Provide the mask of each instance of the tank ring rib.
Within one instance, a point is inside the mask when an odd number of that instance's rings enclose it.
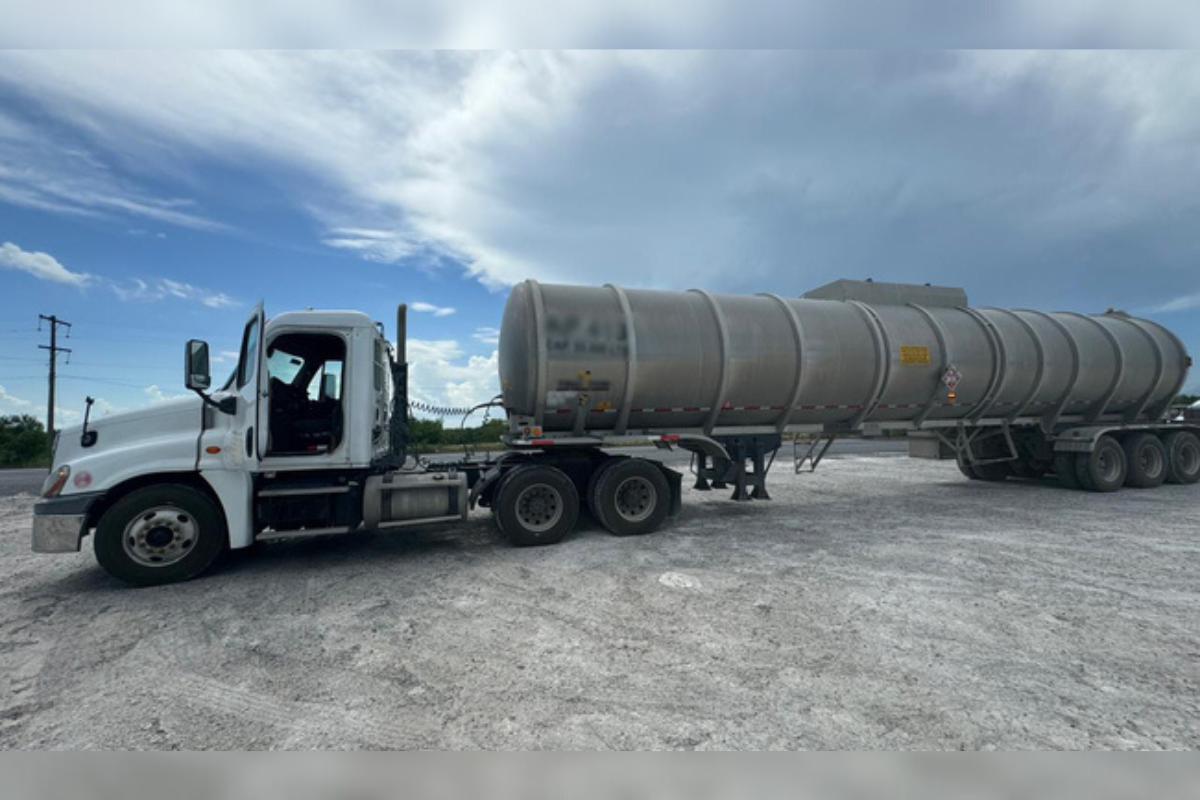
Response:
[[[1043,343],[1035,328],[1015,311],[998,308],[988,308],[987,310],[1007,315],[1017,321],[1033,341],[1037,357],[1037,365],[1032,387],[1022,399],[1018,401],[1013,412],[1008,415],[1009,422],[1016,420],[1022,415],[1040,392],[1044,381],[1045,373],[1045,352]]]
[[[797,353],[796,357],[795,374],[789,401],[781,413],[779,420],[776,424],[776,428],[780,433],[784,432],[793,411],[800,401],[803,376],[803,363],[806,347],[803,329],[798,316],[793,308],[781,297],[774,294],[764,293],[759,296],[770,298],[778,303],[783,310],[794,334]]]
[[[1111,331],[1094,317],[1074,312],[1060,312],[1070,316],[1085,320],[1096,326],[1110,343],[1113,348],[1116,366],[1114,377],[1109,387],[1092,408],[1087,413],[1085,418],[1089,421],[1095,421],[1104,413],[1124,378],[1124,353],[1119,341]]]
[[[1120,320],[1135,328],[1150,344],[1155,357],[1155,371],[1153,380],[1145,393],[1139,397],[1135,406],[1126,414],[1124,419],[1128,422],[1132,422],[1140,417],[1157,391],[1164,375],[1166,366],[1164,354],[1156,338],[1140,324],[1140,322],[1122,314],[1114,314],[1109,317]]]
[[[882,320],[874,309],[861,301],[849,300],[847,302],[859,310],[865,318],[872,333],[878,360],[875,381],[871,392],[859,413],[849,423],[851,428],[859,426],[875,409],[887,390],[891,374],[891,364],[889,338]]]
[[[1046,320],[1060,332],[1066,340],[1072,355],[1072,363],[1071,376],[1065,389],[1060,399],[1047,414],[1043,415],[1041,425],[1044,431],[1049,432],[1054,426],[1070,401],[1071,395],[1077,384],[1080,373],[1081,357],[1078,341],[1062,321],[1048,313],[1032,310],[1022,310],[1023,312]]]
[[[908,304],[919,312],[929,323],[937,339],[942,358],[935,387],[930,397],[913,421],[914,426],[919,429],[936,406],[942,390],[941,376],[945,374],[953,362],[948,339],[941,324],[926,307],[915,304]]]
[[[614,435],[623,435],[627,429],[636,384],[637,370],[637,340],[635,326],[635,322],[626,292],[622,288],[612,284],[606,284],[606,287],[612,289],[620,306],[627,331],[627,370],[624,390],[617,421],[613,430]]]
[[[719,334],[721,353],[720,361],[721,371],[716,395],[710,407],[710,413],[704,425],[705,435],[710,434],[715,427],[726,397],[728,374],[729,344],[729,337],[724,313],[714,297],[706,291],[692,288],[689,292],[697,294],[705,299],[713,315]]]
[[[546,330],[544,301],[540,285],[533,278],[527,281],[533,302],[534,320],[537,345],[537,371],[535,387],[534,425],[539,426],[544,426],[545,408],[548,378],[548,354],[546,340]]]
[[[966,306],[959,309],[968,314],[980,325],[989,341],[995,359],[995,363],[989,384],[976,410],[968,415],[968,419],[976,422],[984,417],[991,408],[1000,394],[1007,376],[1007,351],[1004,344],[1003,339],[993,323],[989,320],[978,310]]]

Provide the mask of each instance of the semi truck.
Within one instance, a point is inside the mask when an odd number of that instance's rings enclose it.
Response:
[[[694,490],[728,490],[736,503],[769,500],[765,477],[788,439],[796,473],[815,470],[835,439],[872,430],[906,432],[911,456],[954,461],[968,479],[987,481],[1054,477],[1067,488],[1104,492],[1200,481],[1200,422],[1167,420],[1167,410],[1185,382],[1191,359],[1179,338],[1157,323],[1112,310],[1094,315],[971,307],[961,288],[839,280],[795,298],[540,284],[532,279],[512,289],[503,312],[499,348],[500,395],[488,405],[504,409],[503,453],[436,462],[411,453],[405,307],[399,306],[394,343],[381,325],[359,312],[307,310],[266,317],[260,304],[244,326],[237,365],[224,383],[213,388],[207,343],[193,339],[185,345],[185,385],[195,396],[84,422],[59,434],[41,499],[34,506],[32,545],[34,552],[76,552],[89,534],[101,567],[129,584],[152,585],[193,578],[225,551],[274,540],[396,530],[464,521],[473,507],[489,508],[501,533],[517,546],[555,544],[569,534],[584,510],[612,534],[650,534],[681,509],[683,474],[653,458],[631,457],[612,448],[635,439],[690,452]]]

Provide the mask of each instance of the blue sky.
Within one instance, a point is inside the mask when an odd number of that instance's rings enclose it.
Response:
[[[6,52],[0,61],[0,413],[44,413],[46,384],[36,314],[52,312],[72,322],[72,362],[61,369],[59,419],[76,422],[85,393],[99,398],[99,410],[130,408],[181,392],[183,340],[208,338],[216,355],[234,349],[242,322],[260,298],[271,312],[311,306],[360,309],[391,326],[397,302],[421,304],[410,320],[415,393],[428,403],[462,405],[495,393],[495,334],[508,285],[523,279],[792,294],[840,277],[963,285],[974,304],[1100,312],[1111,305],[1160,320],[1200,353],[1200,199],[1200,60],[1187,53],[882,53],[60,53]]]

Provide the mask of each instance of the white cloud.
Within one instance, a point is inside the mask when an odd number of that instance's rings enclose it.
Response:
[[[491,399],[498,393],[498,351],[493,351],[488,357],[474,356],[464,359],[465,353],[456,340],[431,340],[409,339],[407,345],[408,349],[410,393],[412,399],[431,405],[468,408]]]
[[[143,390],[152,403],[158,403],[181,398],[187,396],[183,394],[169,394],[162,391],[159,386],[155,384],[151,384]]]
[[[73,129],[89,149],[36,148],[17,122],[11,138],[57,175],[98,174],[105,163],[136,164],[139,174],[173,177],[192,159],[285,176],[327,244],[374,261],[409,263],[460,261],[486,286],[505,286],[522,279],[796,294],[832,278],[856,277],[963,284],[986,301],[1107,308],[1117,298],[1147,306],[1169,285],[1196,292],[1194,253],[1196,161],[1191,143],[1200,135],[1200,58],[1189,53],[957,53],[597,52],[503,53],[0,53],[0,79]],[[0,173],[0,186],[84,213],[110,213],[111,204],[75,205],[70,192],[36,193],[36,181]],[[167,200],[141,204],[194,215],[197,208]]]
[[[4,242],[0,247],[0,267],[23,271],[39,279],[82,287],[88,284],[91,277],[84,273],[72,272],[48,253],[26,251],[11,242]]]
[[[236,362],[239,357],[239,353],[237,351],[223,350],[210,357],[210,360],[214,363],[223,363]]]
[[[0,385],[0,408],[6,413],[28,413],[33,404],[29,401],[11,394],[4,386]]]
[[[36,209],[100,220],[139,219],[207,231],[227,231],[228,226],[205,217],[191,199],[156,196],[126,175],[119,175],[112,164],[79,144],[76,138],[59,127],[29,125],[9,117],[0,117],[0,201]],[[103,125],[97,126],[96,120],[75,120],[94,135],[103,131]],[[147,163],[164,157],[148,147],[141,152]],[[163,168],[179,169],[162,163]]]
[[[409,308],[416,312],[425,313],[429,313],[437,317],[442,317],[451,315],[455,313],[456,309],[452,307],[439,306],[426,302],[418,301],[409,304]]]
[[[1200,308],[1200,293],[1196,293],[1179,296],[1152,309],[1153,313],[1169,313]]]
[[[488,345],[497,346],[499,342],[500,329],[492,327],[481,327],[476,329],[473,334],[473,338]]]
[[[210,0],[206,2],[115,0],[101,5],[70,0],[12,4],[0,41],[5,47],[205,48],[228,47],[282,48],[331,47],[486,49],[517,47],[801,48],[1093,47],[1179,47],[1197,44],[1195,8],[1178,0],[1143,0],[1138,4],[1069,0],[1050,3],[1027,0],[972,4],[968,12],[930,0],[894,0],[888,3],[748,0],[735,4],[722,0],[610,0],[604,3],[510,0],[506,2],[378,3],[361,0],[304,4],[301,13],[287,0]]]
[[[110,288],[122,301],[156,301],[171,298],[198,302],[210,308],[225,308],[238,306],[239,302],[224,293],[214,291],[183,282],[165,278],[153,278],[151,279],[133,279],[126,281],[109,281]]]

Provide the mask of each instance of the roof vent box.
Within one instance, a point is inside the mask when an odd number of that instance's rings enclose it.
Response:
[[[837,280],[807,292],[801,297],[809,299],[856,301],[872,305],[901,305],[912,304],[929,307],[966,307],[969,303],[964,289],[951,287],[850,280]]]

